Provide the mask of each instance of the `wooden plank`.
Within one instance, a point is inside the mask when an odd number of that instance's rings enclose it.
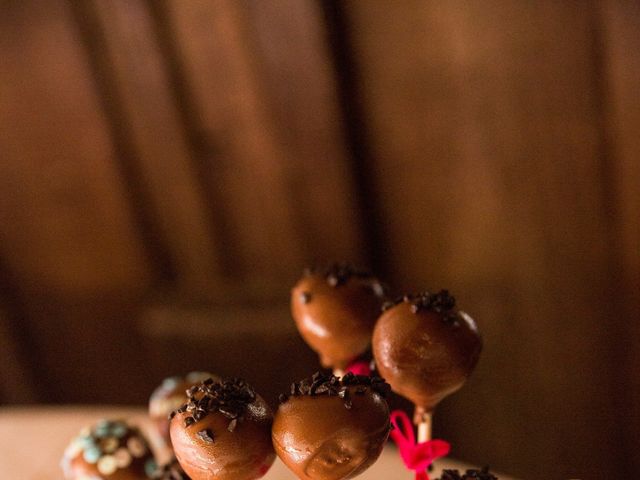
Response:
[[[478,371],[465,389],[444,404],[436,421],[439,431],[453,442],[458,455],[527,477],[562,478],[621,476],[626,470],[620,430],[623,414],[609,408],[616,367],[609,324],[616,321],[620,307],[593,300],[615,294],[608,280],[613,259],[610,251],[605,192],[601,176],[603,143],[593,51],[593,9],[572,2],[413,2],[349,2],[344,5],[350,27],[373,154],[372,163],[384,209],[384,222],[396,283],[410,290],[448,286],[460,295],[462,306],[477,317],[485,335],[486,349]],[[599,445],[598,455],[592,455],[593,445]]]
[[[149,393],[155,387],[143,337],[137,329],[137,319],[142,309],[139,300],[120,293],[87,299],[75,299],[30,297],[24,305],[30,339],[30,346],[37,355],[38,381],[42,375],[44,381],[37,383],[37,392],[42,400],[50,403],[143,404],[147,401]]]
[[[138,329],[144,336],[145,343],[148,347],[150,375],[158,381],[169,374],[201,369],[209,370],[225,377],[238,376],[246,379],[271,403],[297,379],[303,378],[318,369],[317,357],[302,340],[290,318],[287,304],[268,302],[252,302],[230,306],[174,304],[160,303],[152,306],[145,311],[138,325]],[[286,360],[282,355],[286,351]]]
[[[65,296],[84,296],[106,291],[141,291],[149,284],[151,273],[133,222],[123,183],[116,166],[113,151],[85,57],[73,26],[68,6],[64,1],[3,1],[0,16],[0,57],[2,61],[0,72],[0,146],[3,158],[0,168],[0,250],[21,287],[32,292]]]
[[[258,39],[258,50],[252,49],[251,26],[246,13],[237,2],[200,0],[191,2],[170,1],[157,4],[159,15],[167,20],[171,36],[176,39],[185,81],[193,96],[192,110],[197,129],[218,148],[205,154],[201,160],[210,182],[210,189],[224,205],[228,219],[229,255],[236,262],[235,269],[240,277],[257,282],[276,291],[288,286],[303,265],[327,248],[330,254],[355,253],[353,228],[345,227],[344,240],[334,239],[334,248],[324,243],[347,224],[349,206],[341,213],[328,211],[337,205],[333,200],[323,203],[322,221],[335,216],[335,224],[318,224],[309,209],[317,205],[319,192],[316,186],[305,202],[309,175],[322,175],[318,166],[325,163],[319,157],[317,141],[301,150],[302,138],[290,143],[282,132],[293,125],[291,135],[298,137],[303,129],[310,129],[303,119],[289,119],[287,125],[282,125],[282,113],[272,110],[279,98],[269,98],[269,85],[264,82],[263,73],[272,83],[274,72],[269,59],[261,64],[259,48],[267,48],[262,40]],[[319,139],[332,138],[338,134],[327,125],[331,111],[327,110],[318,117]],[[313,154],[315,167],[301,167],[295,155]],[[340,160],[330,160],[329,175],[341,174]],[[336,185],[341,196],[346,188],[344,181],[339,181]],[[325,72],[318,82],[327,81],[326,64],[318,67]],[[270,27],[263,24],[255,26],[262,34]],[[306,42],[318,42],[311,32]],[[301,62],[300,54],[295,54],[292,62]],[[323,228],[335,233],[317,233]],[[306,15],[304,10],[294,15]]]
[[[324,16],[319,4],[308,0],[279,0],[268,2],[242,2],[252,54],[255,60],[257,74],[272,122],[268,130],[284,154],[280,160],[285,166],[290,186],[289,197],[306,258],[322,262],[341,260],[361,263],[369,261],[366,242],[362,239],[357,192],[344,135],[344,125],[338,103],[338,87],[326,33]]]
[[[195,127],[206,140],[207,150],[201,152],[202,173],[226,221],[226,256],[233,262],[233,272],[237,278],[262,278],[268,286],[275,278],[282,277],[288,266],[301,260],[301,251],[294,228],[291,208],[287,205],[280,154],[266,130],[271,120],[267,119],[241,29],[242,23],[236,4],[224,0],[214,1],[199,0],[191,2],[170,1],[156,4],[157,11],[169,23],[170,35],[175,40],[184,79],[194,102],[189,106],[196,118]]]
[[[604,85],[606,89],[606,117],[612,156],[611,174],[613,198],[612,213],[612,226],[617,236],[613,243],[620,254],[621,299],[626,301],[625,318],[632,321],[622,322],[619,330],[618,349],[622,353],[618,397],[621,402],[620,408],[628,413],[628,418],[623,427],[626,437],[625,445],[634,445],[640,428],[640,341],[640,326],[636,320],[640,307],[640,95],[637,90],[640,83],[640,4],[633,1],[612,0],[600,3],[604,68]],[[629,448],[630,471],[640,470],[640,452],[635,448]]]
[[[0,301],[0,365],[2,365],[2,369],[0,369],[0,404],[5,403],[35,403],[39,398],[35,390],[36,384],[33,380],[30,370],[26,363],[24,353],[21,348],[12,327],[12,322],[10,320],[11,313],[4,303]]]
[[[110,101],[118,103],[118,109],[122,116],[119,120],[126,130],[122,132],[131,144],[135,157],[130,161],[136,164],[136,172],[150,206],[149,210],[160,235],[166,243],[175,264],[177,288],[192,295],[210,288],[220,281],[220,274],[211,229],[209,214],[193,164],[184,126],[181,122],[169,82],[166,62],[158,46],[152,19],[144,2],[115,1],[98,1],[92,2],[77,2],[77,8],[84,14],[78,17],[95,36],[93,55],[112,76],[114,96]]]

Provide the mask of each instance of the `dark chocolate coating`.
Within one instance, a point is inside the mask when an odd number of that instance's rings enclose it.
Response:
[[[104,420],[89,428],[83,429],[78,436],[73,439],[66,450],[61,464],[65,475],[68,480],[92,479],[115,480],[137,480],[148,479],[157,467],[155,459],[146,439],[137,428],[128,425],[122,421],[114,421]]]
[[[337,396],[292,396],[280,405],[275,415],[272,433],[274,447],[279,457],[296,476],[303,480],[339,480],[352,478],[360,474],[375,462],[381,453],[390,431],[389,410],[385,399],[379,394],[369,389],[362,394],[355,394],[356,387],[349,387],[351,403],[351,408],[346,408],[344,400]]]
[[[303,277],[292,289],[291,300],[291,310],[298,329],[303,338],[312,349],[317,352],[323,367],[344,370],[350,362],[367,350],[370,344],[372,331],[381,309],[384,299],[382,287],[376,277],[351,276],[342,284],[332,286],[325,276],[319,273],[311,273]]]
[[[170,422],[170,434],[175,454],[180,464],[189,477],[194,480],[253,480],[262,477],[272,465],[275,455],[271,441],[272,411],[260,396],[256,396],[255,400],[247,406],[241,418],[239,418],[233,431],[229,431],[230,419],[218,411],[207,415],[202,419],[185,427],[185,418],[191,415],[186,412],[176,414]],[[209,431],[212,442],[197,434],[203,431]]]
[[[438,402],[461,387],[476,365],[482,348],[482,341],[475,323],[472,318],[462,311],[443,313],[425,309],[416,310],[411,303],[402,302],[385,311],[380,317],[374,329],[372,345],[377,368],[380,375],[385,378],[395,392],[411,400],[416,406],[418,412],[431,412]]]
[[[186,390],[191,387],[200,383],[206,379],[211,378],[218,382],[220,378],[207,372],[191,372],[184,377],[175,376],[166,378],[161,385],[156,388],[150,397],[149,404],[149,414],[159,433],[167,445],[170,445],[169,426],[169,414],[178,408],[187,401]]]

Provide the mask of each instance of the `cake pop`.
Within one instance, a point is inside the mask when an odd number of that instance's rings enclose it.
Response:
[[[169,418],[170,413],[178,408],[187,401],[186,390],[195,385],[196,385],[209,378],[219,381],[218,377],[207,372],[201,372],[197,371],[188,373],[185,377],[174,376],[164,379],[160,386],[158,386],[150,396],[149,405],[149,414],[165,444],[170,445],[169,426]]]
[[[371,274],[359,271],[347,265],[334,265],[325,270],[306,270],[304,275],[292,289],[291,300],[292,314],[301,335],[310,347],[318,353],[323,367],[333,369],[339,376],[351,362],[366,351],[370,344],[372,331],[384,300],[384,289],[381,283]]]
[[[209,379],[187,391],[188,401],[173,414],[170,423],[170,434],[176,457],[187,475],[194,480],[252,480],[262,477],[269,469],[275,458],[271,438],[271,430],[273,415],[268,405],[246,382],[240,379],[234,379],[218,382]]]
[[[66,480],[137,480],[150,478],[157,467],[155,459],[144,436],[138,429],[120,420],[102,420],[92,427],[85,428],[71,442],[65,451],[61,464]]]
[[[280,404],[275,415],[272,433],[274,447],[281,460],[300,480],[341,480],[355,477],[372,465],[380,455],[390,431],[389,411],[385,398],[390,389],[389,385],[378,377],[358,376],[348,373],[341,379],[332,375],[325,376],[318,372],[311,378],[292,384],[289,394],[280,396]]]
[[[395,391],[412,401],[416,407],[414,422],[423,425],[430,420],[430,414],[438,402],[461,387],[477,363],[483,345],[475,322],[469,315],[455,308],[455,299],[445,290],[435,294],[408,295],[394,303],[386,305],[384,313],[380,317],[374,329],[372,344],[377,368],[381,375],[385,377]],[[428,439],[431,434],[418,431],[420,442]]]

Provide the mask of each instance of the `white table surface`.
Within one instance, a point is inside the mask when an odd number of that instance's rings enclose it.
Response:
[[[102,418],[127,419],[147,432],[150,438],[155,438],[144,410],[140,408],[69,406],[47,407],[10,407],[0,408],[0,465],[3,477],[8,479],[41,480],[63,480],[63,475],[58,463],[68,443],[82,427],[89,425]],[[389,445],[376,463],[358,478],[358,480],[409,480],[413,478],[412,474],[404,469],[397,451],[393,445]],[[278,459],[264,478],[266,480],[295,480],[295,477],[294,477]],[[449,459],[444,459],[436,463],[433,479],[444,468],[456,468],[460,470],[470,468],[468,464]],[[158,452],[160,462],[166,458],[168,452]],[[498,474],[500,480],[513,480],[513,478]]]

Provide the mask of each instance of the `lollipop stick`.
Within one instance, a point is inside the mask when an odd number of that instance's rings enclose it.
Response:
[[[416,416],[418,420],[418,440],[417,438],[418,443],[421,443],[432,440],[432,416],[431,412],[426,412],[422,411],[420,412],[416,412]]]

